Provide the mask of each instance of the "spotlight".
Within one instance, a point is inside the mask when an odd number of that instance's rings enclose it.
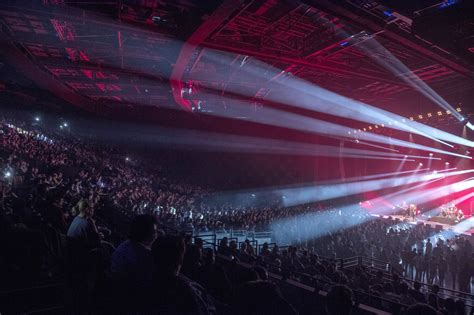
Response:
[[[61,128],[59,129],[63,129],[64,126],[62,125],[58,126]]]
[[[470,122],[469,121],[466,125],[466,127],[467,127],[472,130],[474,130],[474,125]]]
[[[8,171],[4,173],[4,177],[7,178],[11,177],[11,175],[12,175],[10,171]]]
[[[130,158],[128,157],[125,158],[126,161],[130,161]]]
[[[38,116],[33,119],[37,122],[41,121],[40,120],[40,116],[39,118]]]
[[[405,155],[404,158],[408,158],[408,155]]]
[[[422,167],[423,165],[423,163],[419,163],[419,166]]]
[[[63,124],[64,127],[68,127],[68,123],[66,122],[64,123]]]
[[[429,153],[429,156],[432,157],[433,155],[433,153]]]
[[[445,165],[448,166],[451,164],[449,162],[445,162]]]

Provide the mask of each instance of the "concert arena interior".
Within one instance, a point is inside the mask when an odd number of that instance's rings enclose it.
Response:
[[[51,0],[1,0],[0,13],[0,314],[246,314],[356,314],[474,315],[474,1],[470,0]]]

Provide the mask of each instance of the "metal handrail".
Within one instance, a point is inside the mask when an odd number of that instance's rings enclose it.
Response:
[[[358,259],[360,262],[360,266],[369,267],[383,272],[386,274],[391,274],[392,270],[390,263],[384,261],[363,256],[356,256],[343,259],[343,260],[348,262],[352,260]],[[474,300],[474,295],[469,293],[464,292],[442,287],[439,287],[440,293],[447,297],[453,297],[457,299],[464,299],[467,306],[474,307],[474,303],[471,302]],[[365,265],[363,262],[371,261],[389,266],[388,270],[386,269],[382,269],[369,265]],[[421,282],[403,277],[400,277],[405,281],[410,283],[419,282],[423,286],[427,287],[430,291],[432,289],[433,285],[426,283]]]

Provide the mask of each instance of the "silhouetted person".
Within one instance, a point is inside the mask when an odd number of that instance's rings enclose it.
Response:
[[[213,296],[226,303],[229,299],[229,294],[231,291],[231,286],[227,275],[224,269],[215,263],[215,255],[213,249],[207,247],[204,251],[203,260],[203,264],[198,274],[198,282],[204,286]]]
[[[419,303],[426,303],[426,298],[424,294],[420,291],[421,287],[421,285],[418,281],[414,282],[413,289],[410,289],[409,292],[410,296],[411,296]]]
[[[121,243],[112,255],[111,266],[112,275],[116,283],[117,296],[121,298],[121,301],[127,304],[133,304],[135,298],[140,299],[144,292],[151,289],[154,264],[151,250],[151,246],[155,240],[157,230],[155,217],[151,215],[139,215],[134,218],[130,228],[129,239]]]
[[[279,290],[274,284],[267,281],[251,281],[243,284],[237,289],[234,303],[232,308],[235,314],[265,315],[266,314],[270,315],[297,314],[295,310],[282,296]]]
[[[180,274],[186,249],[184,239],[176,236],[165,236],[156,240],[152,250],[155,264],[155,269],[154,282],[155,286],[152,296],[150,297],[153,301],[153,307],[156,312],[160,314],[210,314],[214,308],[212,304],[209,300],[205,291],[200,285]]]
[[[352,313],[353,305],[353,295],[352,290],[348,287],[344,285],[334,285],[329,291],[326,297],[326,310],[329,315],[347,315]]]

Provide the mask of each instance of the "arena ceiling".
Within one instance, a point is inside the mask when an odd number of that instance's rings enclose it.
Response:
[[[413,106],[436,110],[436,105],[423,98],[400,77],[416,75],[455,106],[462,106],[465,111],[473,111],[473,107],[465,101],[474,95],[474,25],[472,14],[460,13],[464,1],[418,1],[419,7],[388,7],[396,3],[355,0],[340,1],[240,0],[207,1],[133,0],[88,1],[82,2],[62,0],[10,1],[0,4],[2,58],[39,86],[71,104],[93,112],[104,114],[119,112],[127,115],[145,108],[149,110],[167,108],[191,110],[195,108],[229,108],[234,100],[245,100],[253,112],[269,103],[268,96],[283,92],[274,86],[275,81],[281,86],[288,78],[296,77],[334,92],[405,115],[418,114]],[[359,44],[369,38],[374,38],[410,69],[412,73],[394,74],[375,62],[371,53],[361,49]],[[265,77],[246,75],[253,67],[262,72],[281,70],[278,74]],[[438,18],[439,24],[427,29],[426,24]],[[8,90],[9,83],[2,82],[3,90]],[[449,35],[445,29],[454,29]]]

